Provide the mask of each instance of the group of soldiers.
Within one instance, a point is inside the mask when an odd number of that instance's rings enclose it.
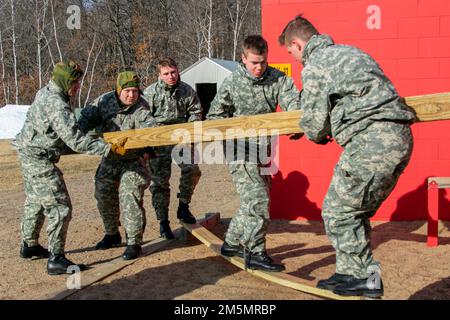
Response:
[[[160,60],[158,65],[160,80],[145,90],[145,95],[141,93],[139,77],[134,71],[119,72],[114,90],[100,96],[82,110],[78,120],[69,106],[70,98],[77,93],[82,70],[74,61],[60,62],[55,67],[50,82],[38,92],[28,114],[23,128],[13,143],[17,147],[22,167],[26,197],[21,228],[23,238],[20,254],[23,258],[48,257],[47,270],[49,274],[65,274],[68,268],[76,264],[66,258],[64,254],[65,241],[72,210],[71,201],[60,170],[55,165],[68,146],[74,152],[101,155],[102,159],[95,175],[95,199],[105,230],[105,236],[95,247],[100,251],[122,244],[122,239],[119,230],[121,212],[123,217],[127,245],[123,256],[125,260],[136,259],[141,253],[146,220],[143,198],[145,190],[150,186],[154,206],[161,229],[161,235],[169,239],[174,237],[169,225],[168,214],[170,191],[171,149],[166,147],[152,149],[124,150],[124,141],[110,145],[100,138],[94,138],[89,132],[101,133],[158,126],[173,123],[200,120],[202,109],[196,94],[190,87],[180,81],[176,62],[170,58]],[[177,217],[185,223],[197,223],[189,209],[189,204],[195,187],[201,174],[197,164],[180,164],[183,173],[180,185],[180,200]],[[49,221],[48,228],[49,246],[48,250],[39,245],[38,239],[46,215]],[[82,269],[86,266],[76,265]]]
[[[329,36],[320,34],[306,18],[298,16],[287,24],[278,40],[297,61],[303,64],[302,79],[303,90],[299,92],[290,77],[268,65],[268,44],[260,35],[248,36],[243,43],[242,59],[237,69],[225,80],[211,104],[206,120],[227,118],[275,112],[278,105],[285,111],[302,109],[300,124],[309,140],[323,145],[333,140],[344,148],[323,203],[323,219],[327,235],[336,251],[336,272],[329,278],[318,282],[318,287],[342,295],[383,296],[383,282],[374,287],[368,280],[380,264],[373,258],[370,241],[370,219],[391,192],[409,161],[412,150],[411,124],[416,118],[376,62],[368,55],[353,47],[335,44]],[[121,213],[126,234],[125,259],[135,259],[141,254],[146,218],[143,202],[144,191],[150,187],[153,206],[160,224],[160,235],[168,239],[174,238],[169,222],[170,180],[173,146],[141,149],[131,151],[124,148],[124,140],[111,144],[87,134],[91,130],[101,133],[202,120],[202,108],[196,92],[180,79],[177,63],[168,57],[158,63],[159,80],[141,92],[137,73],[130,71],[119,73],[114,91],[103,94],[83,109],[79,118],[74,117],[68,100],[77,93],[82,70],[72,61],[58,63],[47,86],[39,90],[29,111],[23,128],[14,143],[18,151],[23,173],[26,198],[21,228],[22,233],[21,258],[48,257],[47,270],[49,274],[64,274],[71,265],[84,269],[64,256],[65,241],[72,210],[71,203],[61,172],[55,165],[67,146],[75,152],[100,155],[102,159],[95,175],[95,197],[105,230],[104,238],[96,245],[96,249],[108,249],[122,243],[119,227]],[[240,207],[230,222],[221,251],[222,255],[243,257],[248,268],[276,272],[284,271],[284,266],[274,261],[266,252],[266,235],[269,218],[270,177],[262,172],[265,164],[248,156],[252,146],[271,149],[269,139],[249,138],[244,140],[247,148],[242,159],[233,158],[227,165],[240,200]],[[197,223],[188,207],[201,173],[196,163],[177,163],[181,170],[177,218],[188,224]],[[39,233],[46,216],[48,220],[49,250],[38,244]],[[303,135],[295,134],[291,139],[299,139]]]

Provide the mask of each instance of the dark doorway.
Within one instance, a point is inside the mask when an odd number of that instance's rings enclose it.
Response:
[[[203,111],[202,116],[202,120],[204,120],[210,108],[211,103],[215,96],[217,92],[217,84],[215,83],[197,83],[196,86],[196,91],[201,103]]]

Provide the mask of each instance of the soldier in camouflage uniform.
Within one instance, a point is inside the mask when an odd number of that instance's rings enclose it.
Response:
[[[177,63],[172,58],[165,58],[160,60],[158,64],[159,76],[159,80],[144,90],[144,97],[148,102],[152,113],[159,126],[196,121],[202,121],[202,108],[198,97],[195,91],[187,84],[180,80]],[[174,237],[169,224],[168,211],[170,200],[170,183],[172,156],[173,146],[165,146],[155,148],[156,157],[150,159],[150,167],[152,175],[151,180],[150,189],[152,196],[152,202],[157,218],[160,222],[160,232],[161,236],[167,239],[173,239]],[[192,163],[177,163],[181,170],[181,174],[178,197],[179,199],[179,204],[177,212],[177,217],[184,222],[191,224],[196,223],[196,219],[189,210],[189,206],[194,190],[200,179],[201,172],[197,164]]]
[[[121,153],[123,149],[116,145],[111,145],[100,139],[94,139],[83,134],[76,124],[75,117],[69,105],[70,97],[75,95],[79,88],[79,82],[82,72],[78,65],[71,61],[56,63],[52,74],[52,78],[46,86],[39,90],[29,110],[23,128],[12,144],[17,148],[22,169],[26,199],[21,226],[22,242],[20,252],[21,258],[48,257],[47,272],[52,275],[70,272],[67,268],[77,266],[83,269],[83,265],[76,265],[65,257],[64,252],[68,225],[71,218],[72,210],[71,201],[61,171],[55,166],[67,145],[75,152],[107,156],[111,151]],[[48,219],[47,231],[49,243],[48,253],[38,242],[40,231],[44,223],[45,215]]]
[[[287,25],[279,39],[280,44],[285,46],[298,62],[303,63],[302,79],[303,87],[301,102],[303,114],[300,124],[309,139],[320,144],[325,144],[333,138],[344,150],[334,170],[334,175],[324,201],[322,214],[326,232],[336,251],[336,272],[331,278],[319,281],[318,288],[332,290],[339,295],[362,295],[370,297],[379,297],[384,295],[379,263],[374,260],[370,246],[371,228],[369,220],[392,191],[410,159],[413,143],[410,126],[415,119],[415,115],[399,96],[391,81],[386,77],[377,63],[367,54],[356,48],[343,45],[336,45],[328,35],[320,35],[311,23],[299,15]]]
[[[98,209],[102,218],[105,229],[105,237],[96,245],[96,249],[108,249],[121,243],[121,236],[118,229],[120,213],[122,211],[126,235],[127,246],[122,258],[128,260],[137,258],[140,254],[146,222],[145,210],[143,206],[143,198],[145,189],[149,186],[150,176],[148,168],[148,156],[145,149],[129,151],[122,157],[113,156],[103,157],[95,175],[95,195]],[[139,88],[140,80],[135,72],[127,71],[119,73],[116,84],[116,90],[103,94],[82,110],[78,123],[84,132],[94,129],[99,133],[135,129],[155,126],[155,122],[150,112],[147,102],[141,97]]]
[[[268,48],[267,43],[260,35],[248,36],[244,41],[243,46],[242,61],[236,70],[224,81],[211,105],[207,119],[217,119],[261,114],[275,112],[278,103],[284,111],[299,110],[299,93],[292,80],[282,72],[268,66],[267,60]],[[227,231],[221,253],[226,256],[243,256],[243,246],[249,251],[246,262],[249,268],[278,272],[284,270],[284,266],[273,262],[266,252],[266,232],[269,219],[269,204],[270,176],[261,174],[261,170],[264,164],[260,158],[251,157],[252,144],[258,147],[271,149],[265,138],[255,138],[257,139],[238,140],[238,144],[249,144],[245,151],[245,160],[234,156],[230,162],[230,154],[226,155],[230,173],[240,199],[240,208],[231,221]]]

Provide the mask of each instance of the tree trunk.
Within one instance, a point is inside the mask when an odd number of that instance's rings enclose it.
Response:
[[[59,43],[57,36],[57,31],[55,18],[54,11],[53,1],[51,0],[50,0],[52,16],[53,25],[54,33],[55,40],[57,48],[59,53],[60,61],[63,61],[63,56],[60,48]]]
[[[209,0],[209,5],[208,24],[208,37],[207,41],[208,57],[211,58],[212,56],[212,23],[213,11],[212,0]]]
[[[78,107],[81,108],[81,98],[84,81],[85,77],[89,67],[89,64],[92,52],[94,48],[96,40],[96,34],[94,34],[92,45],[90,50],[88,56],[86,64],[85,71],[83,74],[81,81],[80,88],[78,94]]]
[[[15,23],[15,13],[14,0],[10,0],[11,8],[11,12],[12,32],[12,40],[13,60],[14,71],[15,89],[15,104],[18,105],[19,103],[19,87],[18,83],[17,66],[17,59],[16,44]]]
[[[241,15],[241,4],[240,0],[236,0],[236,7],[235,18],[233,15],[229,7],[227,9],[233,26],[233,61],[236,61],[236,56],[239,39],[239,37],[243,22],[245,18],[250,0],[247,0],[245,4]]]
[[[103,45],[102,45],[97,53],[95,57],[91,71],[91,75],[90,80],[89,87],[85,101],[84,106],[85,108],[87,104],[88,103],[91,90],[94,76],[95,72],[95,68],[96,66],[97,60],[103,48]]]
[[[52,66],[55,66],[55,63],[51,49],[50,44],[44,32],[43,35],[43,36],[46,42],[46,45],[48,49],[50,60],[51,58]]]
[[[39,5],[38,0],[36,0],[35,3],[36,9],[35,13],[36,17],[36,21],[37,41],[37,53],[38,73],[38,87],[41,88],[42,86],[42,67],[41,46],[41,24],[39,10]]]
[[[5,105],[9,103],[9,97],[6,84],[5,77],[5,69],[4,58],[3,43],[2,36],[2,32],[0,29],[0,55],[2,70],[2,82]]]

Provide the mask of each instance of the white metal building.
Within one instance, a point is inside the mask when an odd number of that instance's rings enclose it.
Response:
[[[215,59],[204,57],[180,73],[181,79],[184,82],[190,85],[197,93],[200,99],[203,109],[203,118],[207,113],[211,103],[225,78],[231,74],[238,66],[238,62],[225,60]]]

